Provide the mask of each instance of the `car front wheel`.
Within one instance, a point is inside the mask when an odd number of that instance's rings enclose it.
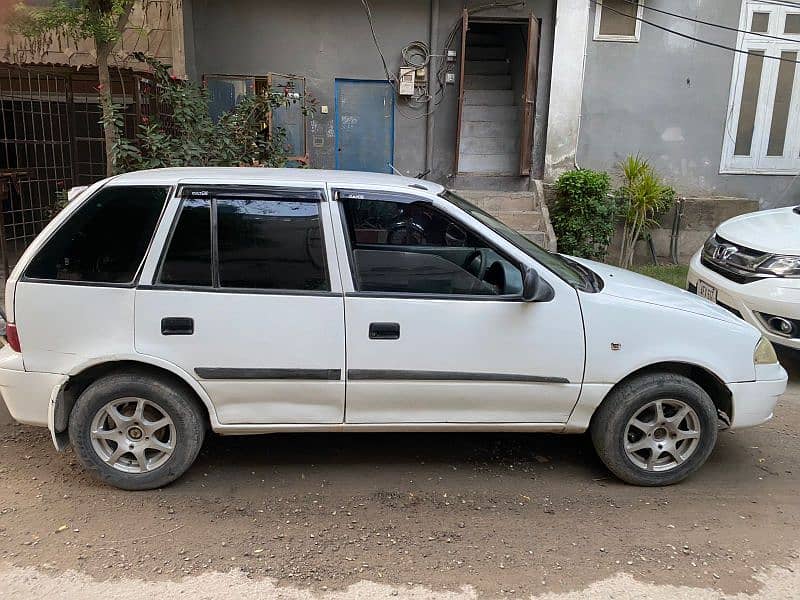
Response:
[[[718,427],[716,410],[712,400],[704,390],[693,381],[681,375],[666,373],[644,374],[621,384],[610,393],[594,416],[591,427],[591,437],[599,457],[614,474],[627,483],[646,486],[659,486],[677,483],[696,471],[704,464],[716,444]]]
[[[184,390],[168,382],[138,374],[114,374],[94,382],[79,397],[70,417],[69,432],[71,441],[81,463],[98,478],[116,487],[128,490],[145,490],[164,486],[181,476],[193,463],[199,452],[204,438],[205,424],[202,413]]]

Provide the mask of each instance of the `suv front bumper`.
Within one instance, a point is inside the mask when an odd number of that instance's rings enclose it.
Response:
[[[691,258],[687,284],[695,292],[699,280],[714,287],[717,291],[717,303],[733,312],[755,327],[774,344],[796,349],[800,349],[800,338],[789,338],[776,334],[767,328],[760,318],[756,317],[756,312],[779,316],[787,319],[800,320],[800,279],[776,278],[767,278],[749,283],[739,284],[704,266],[700,261],[701,251]]]

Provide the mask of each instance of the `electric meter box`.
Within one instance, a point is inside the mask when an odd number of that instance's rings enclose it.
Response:
[[[415,82],[416,68],[412,67],[400,67],[399,88],[398,95],[405,96],[413,96],[415,91]]]

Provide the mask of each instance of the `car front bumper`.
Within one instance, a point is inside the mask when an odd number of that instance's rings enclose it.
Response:
[[[779,398],[786,390],[788,378],[787,373],[779,363],[769,365],[756,365],[756,381],[726,384],[732,393],[732,405],[733,411],[731,429],[739,429],[759,425],[771,419],[773,415],[775,406]]]
[[[800,338],[789,338],[776,334],[767,328],[761,319],[757,317],[756,312],[779,316],[789,319],[800,320],[800,279],[770,278],[743,284],[734,282],[704,266],[700,259],[700,251],[691,259],[687,282],[690,289],[697,290],[698,279],[714,287],[717,291],[717,303],[738,315],[746,321],[754,326],[768,339],[775,344],[800,350]]]

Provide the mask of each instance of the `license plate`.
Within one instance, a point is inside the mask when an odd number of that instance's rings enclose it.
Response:
[[[717,304],[717,289],[714,287],[702,281],[698,280],[697,287],[697,295],[710,301]]]

